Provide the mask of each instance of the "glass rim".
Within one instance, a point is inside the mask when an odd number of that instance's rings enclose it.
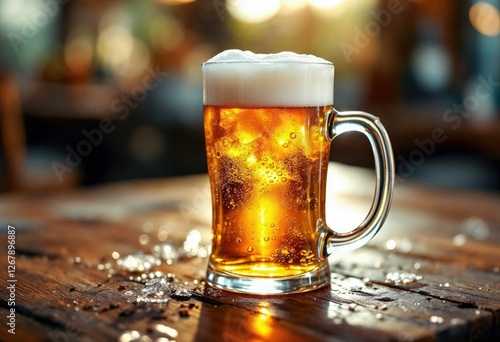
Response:
[[[273,64],[278,65],[283,64],[281,65],[292,64],[301,65],[330,66],[334,66],[334,64],[333,63],[328,61],[324,62],[315,62],[293,61],[268,61],[264,60],[246,61],[240,61],[230,60],[228,61],[216,61],[206,62],[202,63],[202,67],[211,65],[224,64]]]

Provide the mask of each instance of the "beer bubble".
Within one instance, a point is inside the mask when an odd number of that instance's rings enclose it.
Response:
[[[282,177],[281,180],[282,182],[286,182],[287,180],[287,178],[286,177]]]
[[[290,137],[291,139],[295,139],[296,137],[296,133],[292,132],[291,134],[290,132]]]
[[[293,263],[293,259],[291,257],[288,261],[288,263],[291,263],[289,264]]]
[[[224,138],[222,144],[223,142],[223,146],[227,146],[231,143],[230,142],[228,138]]]
[[[269,237],[266,237],[265,236],[264,241],[268,242],[266,241],[269,241]]]
[[[288,143],[284,143],[281,145],[285,148],[289,147],[288,146]]]
[[[254,248],[250,246],[247,248],[248,253],[249,252],[253,252]]]
[[[267,157],[263,157],[263,161],[267,161],[269,159]]]
[[[241,243],[242,242],[241,238],[237,237],[236,240],[237,243]]]
[[[270,239],[275,240],[276,240],[276,237],[274,236]]]
[[[221,157],[221,154],[218,150],[216,153],[216,157],[219,158]]]
[[[271,222],[270,227],[274,228],[272,227],[275,227],[275,225],[276,224],[272,223]]]

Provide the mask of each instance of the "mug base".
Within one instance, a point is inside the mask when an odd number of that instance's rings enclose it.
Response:
[[[207,281],[212,286],[223,290],[240,293],[262,295],[268,295],[298,293],[315,290],[330,283],[330,271],[328,263],[326,263],[316,270],[292,277],[275,277],[271,278],[257,277],[243,277],[239,275],[222,271],[218,271],[209,266],[207,273]]]

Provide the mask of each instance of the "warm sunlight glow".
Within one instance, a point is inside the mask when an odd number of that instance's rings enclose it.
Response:
[[[309,0],[310,4],[314,7],[318,8],[319,9],[332,9],[342,4],[345,0]]]
[[[484,2],[479,2],[471,6],[469,13],[469,18],[472,25],[477,31],[484,35],[491,36],[497,36],[500,32],[500,13],[498,9],[492,5],[488,3]]]
[[[281,0],[281,12],[285,14],[295,13],[303,8],[307,5],[307,0]]]
[[[281,4],[281,0],[227,0],[226,7],[229,13],[236,19],[242,22],[251,23],[259,23],[264,22],[268,20],[274,16],[280,10]]]
[[[158,2],[167,5],[178,5],[190,3],[194,2],[196,0],[158,0]]]

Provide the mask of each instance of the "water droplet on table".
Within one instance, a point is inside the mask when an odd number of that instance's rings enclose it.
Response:
[[[137,298],[137,302],[154,303],[167,303],[170,297],[171,290],[165,278],[156,278],[151,280],[146,283],[144,288],[141,290],[141,294]]]
[[[131,254],[117,259],[116,262],[119,267],[130,272],[142,272],[147,271],[162,263],[155,256],[147,254],[141,253],[134,253],[136,254]]]
[[[385,283],[398,285],[401,284],[407,284],[416,282],[423,279],[423,277],[415,274],[414,273],[402,272],[389,272],[386,276]]]
[[[396,248],[397,244],[395,240],[394,239],[390,239],[386,242],[385,246],[387,250],[394,250]]]
[[[164,243],[154,246],[153,250],[156,257],[159,258],[165,262],[166,264],[171,265],[176,262],[179,258],[180,254],[178,250],[175,246],[170,243]]]
[[[483,240],[487,238],[490,234],[490,228],[487,222],[481,218],[476,216],[472,216],[465,220],[463,224],[462,223],[463,231],[468,235],[475,239],[479,240]]]
[[[458,234],[453,237],[453,244],[458,247],[463,246],[467,241],[467,237],[463,234]]]
[[[192,293],[188,289],[182,288],[184,289],[179,289],[174,292],[171,296],[173,298],[177,300],[188,300],[192,297]]]
[[[170,338],[174,339],[178,337],[178,335],[179,335],[177,330],[168,326],[161,324],[156,324],[153,329],[160,333],[167,335]]]
[[[444,321],[443,317],[437,316],[431,316],[430,318],[430,322],[433,323],[438,324],[442,324]]]
[[[121,334],[118,339],[119,342],[130,342],[138,340],[141,336],[141,334],[136,330],[129,330],[131,331],[126,331]]]

